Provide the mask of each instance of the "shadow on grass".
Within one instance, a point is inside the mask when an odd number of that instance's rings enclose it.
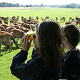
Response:
[[[2,56],[7,54],[11,52],[12,51],[19,49],[21,49],[21,45],[19,44],[18,43],[18,48],[17,48],[14,46],[12,46],[12,50],[10,52],[8,47],[8,51],[4,46],[1,50],[0,57],[2,57]]]
[[[4,55],[2,54],[0,54],[0,57]]]
[[[0,57],[2,57],[2,56],[7,54],[11,52],[11,50],[10,52],[8,47],[8,51],[5,47],[6,46],[2,46],[1,53],[0,52]],[[16,48],[15,44],[13,44],[12,49],[12,51],[19,49],[23,49],[21,48],[21,44],[18,43],[18,48]],[[31,48],[33,46],[33,42],[32,41]]]

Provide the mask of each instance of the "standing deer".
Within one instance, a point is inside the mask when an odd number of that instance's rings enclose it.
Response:
[[[4,31],[0,31],[0,54],[1,52],[1,45],[3,41],[7,50],[9,46],[10,48],[9,49],[9,53],[12,49],[13,40],[12,42],[11,37],[12,39],[12,34]]]

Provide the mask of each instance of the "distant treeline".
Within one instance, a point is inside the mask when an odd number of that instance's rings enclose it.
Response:
[[[66,8],[80,8],[80,4],[70,3],[72,4],[62,5],[42,5],[44,4],[36,5],[38,4],[34,5],[31,4],[27,5],[29,4],[24,5],[20,5],[19,3],[14,4],[10,3],[2,2],[1,4],[0,2],[0,7],[53,7]]]
[[[72,4],[63,5],[58,6],[61,8],[80,8],[80,4],[71,3]]]
[[[19,3],[15,4],[3,2],[1,4],[0,2],[0,7],[19,7],[20,6]]]

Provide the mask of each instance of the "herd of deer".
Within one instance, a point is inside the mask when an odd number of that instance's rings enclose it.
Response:
[[[7,50],[9,47],[9,51],[13,50],[12,49],[13,42],[15,45],[17,49],[18,47],[17,41],[15,41],[15,38],[22,38],[23,34],[31,30],[35,30],[36,23],[37,25],[39,22],[31,18],[30,17],[28,21],[26,18],[22,17],[21,16],[22,22],[19,22],[19,17],[16,18],[14,15],[12,18],[12,20],[10,20],[10,27],[8,24],[9,21],[8,20],[10,18],[6,17],[8,18],[0,17],[0,54],[1,52],[1,45],[4,44]],[[7,23],[4,22],[4,25],[3,23],[2,25],[3,21],[6,21]],[[5,19],[6,19],[6,20],[5,20]]]
[[[9,21],[9,17],[4,18],[6,17],[0,17],[0,54],[1,52],[1,45],[4,44],[7,50],[9,47],[9,51],[13,50],[12,49],[13,42],[15,45],[17,49],[18,47],[18,45],[16,41],[15,42],[15,38],[22,38],[23,34],[31,30],[33,30],[34,31],[37,24],[39,24],[38,20],[39,18],[37,15],[36,19],[33,19],[30,15],[29,19],[26,18],[22,16],[21,19],[22,20],[20,23],[19,18],[19,16],[15,17],[14,15],[10,20],[10,22]],[[64,24],[71,24],[69,23],[75,22],[77,26],[79,24],[80,26],[80,18],[76,17],[76,22],[75,20],[73,21],[73,18],[70,17],[68,22],[65,22],[65,17],[60,17],[61,22],[62,20],[66,23]],[[48,16],[46,16],[43,20],[41,17],[42,21],[50,20]],[[58,17],[57,16],[55,21],[58,21]],[[10,23],[10,27],[8,24],[8,23]]]

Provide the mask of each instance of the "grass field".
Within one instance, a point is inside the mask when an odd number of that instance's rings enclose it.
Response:
[[[0,80],[20,80],[16,78],[16,77],[11,74],[10,68],[13,57],[14,56],[21,50],[20,41],[18,41],[19,49],[16,49],[14,43],[13,45],[12,49],[13,47],[13,49],[10,53],[8,49],[6,52],[4,46],[2,46],[3,48],[2,49],[2,53],[0,55]],[[31,55],[33,47],[33,41],[29,50],[29,52],[28,59],[27,58],[26,63],[27,61],[28,60],[31,58]]]
[[[66,19],[66,21],[69,21],[69,17],[75,18],[76,16],[76,15],[80,17],[80,9],[73,9],[59,8],[48,8],[42,7],[44,8],[18,8],[20,9],[16,8],[11,9],[13,8],[1,8],[0,11],[0,16],[8,17],[7,16],[10,18],[13,16],[19,16],[19,21],[21,21],[21,16],[23,16],[27,18],[28,20],[29,16],[30,16],[34,18],[35,20],[36,16],[39,16],[39,22],[43,21],[41,19],[41,17],[44,18],[47,16],[49,16],[50,19],[54,19],[54,21],[57,16],[59,18],[58,22],[62,25],[64,25],[64,23],[62,22],[60,22],[60,17],[63,17],[63,15]]]
[[[75,18],[76,16],[76,15],[80,17],[80,9],[68,9],[64,8],[66,9],[62,8],[0,8],[0,16],[8,17],[7,16],[10,18],[13,16],[19,16],[19,22],[20,20],[21,22],[21,18],[20,17],[23,16],[27,18],[29,18],[29,16],[33,17],[35,20],[36,16],[39,16],[39,22],[43,21],[41,19],[41,17],[44,18],[47,16],[51,17],[49,18],[51,19],[55,19],[55,17],[61,17],[59,16],[63,17],[63,15],[66,19],[66,21],[69,21],[69,17],[71,17]],[[12,75],[10,71],[10,67],[12,60],[13,56],[17,54],[21,49],[20,45],[20,41],[18,41],[19,45],[19,49],[16,49],[15,45],[14,44],[12,48],[14,49],[10,52],[9,51],[5,51],[4,45],[2,45],[2,53],[0,55],[0,80],[20,80],[18,79],[14,76]],[[31,54],[33,46],[33,43],[32,43],[29,51],[28,60],[31,58]],[[59,18],[58,23],[59,21],[60,25],[64,25],[64,24],[62,21],[61,23]],[[79,44],[80,46],[80,43]]]

